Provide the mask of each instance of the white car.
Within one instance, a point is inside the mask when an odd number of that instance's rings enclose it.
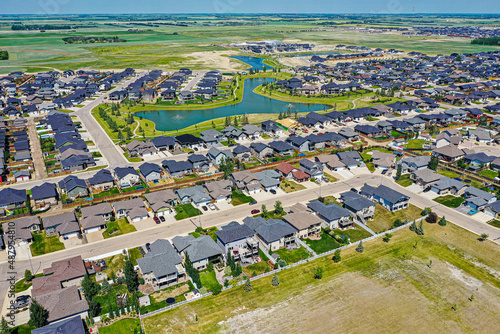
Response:
[[[216,210],[216,208],[214,204],[210,203],[207,205],[211,210]]]

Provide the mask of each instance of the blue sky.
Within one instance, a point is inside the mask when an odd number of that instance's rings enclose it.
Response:
[[[414,6],[417,13],[500,13],[500,0],[479,0],[475,1],[465,0],[357,0],[316,0],[310,1],[296,0],[148,0],[0,0],[0,14],[48,14],[123,13],[371,13],[384,14],[412,13]]]

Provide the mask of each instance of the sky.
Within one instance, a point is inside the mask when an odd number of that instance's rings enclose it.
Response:
[[[155,13],[217,13],[221,14],[228,13],[356,13],[393,14],[416,13],[500,13],[500,1],[496,0],[392,0],[315,0],[311,1],[297,0],[0,0],[0,14],[82,14]]]

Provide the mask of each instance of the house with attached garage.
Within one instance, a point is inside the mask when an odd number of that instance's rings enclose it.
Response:
[[[245,170],[232,173],[229,178],[237,189],[246,191],[250,194],[254,194],[260,192],[262,188],[258,178],[248,170]]]
[[[157,182],[161,179],[163,175],[163,171],[161,167],[153,163],[145,163],[140,166],[139,165],[139,170],[142,176],[146,181],[147,182]]]
[[[357,124],[354,128],[355,131],[363,135],[368,136],[374,138],[381,137],[383,136],[383,132],[380,128],[370,125],[365,125]]]
[[[372,151],[372,161],[375,167],[379,168],[388,169],[394,167],[396,160],[396,155],[389,153],[381,152],[377,150]]]
[[[191,134],[184,134],[175,137],[176,142],[182,147],[184,147],[192,149],[197,149],[201,148],[204,143],[203,139],[202,139]]]
[[[62,193],[66,195],[69,199],[73,200],[77,198],[87,197],[89,194],[87,186],[85,181],[76,177],[77,176],[69,175],[58,183],[59,188],[61,189]]]
[[[140,156],[138,157],[146,157],[151,156],[157,153],[157,150],[154,144],[149,140],[143,141],[133,140],[133,141],[127,144],[126,147],[130,157]]]
[[[247,135],[242,131],[238,129],[233,126],[229,126],[224,129],[221,130],[222,133],[224,137],[225,137],[229,140],[243,140],[247,139]]]
[[[246,146],[242,145],[239,145],[235,147],[232,152],[234,157],[240,160],[240,162],[244,162],[249,160],[252,154],[252,152],[250,148]]]
[[[175,177],[176,178],[181,177],[186,174],[190,174],[193,173],[193,166],[191,162],[187,161],[163,160],[162,165],[169,174],[171,177]]]
[[[26,207],[27,195],[26,190],[21,190],[10,188],[7,188],[0,190],[0,209],[11,211],[18,209]]]
[[[169,214],[174,212],[173,207],[178,203],[178,198],[176,194],[170,189],[166,189],[164,190],[147,193],[145,195],[146,203],[152,211],[156,217],[165,216]]]
[[[137,259],[139,269],[146,283],[151,284],[155,291],[187,281],[186,271],[182,259],[168,240],[163,239],[159,239],[150,244],[147,253],[141,258]]]
[[[489,215],[495,218],[498,218],[500,215],[500,201],[496,201],[492,203],[487,205],[484,209],[484,213]]]
[[[143,200],[140,198],[134,198],[132,199],[123,201],[113,202],[112,205],[116,217],[120,219],[127,217],[130,222],[136,223],[146,219],[149,217],[148,212],[145,205]]]
[[[348,142],[352,142],[360,140],[359,139],[359,134],[349,127],[343,127],[338,131],[339,135],[343,136]]]
[[[283,141],[275,141],[268,143],[268,145],[271,149],[273,149],[275,153],[284,156],[289,155],[290,157],[293,153],[293,147],[285,142]]]
[[[86,180],[91,190],[96,191],[105,191],[115,186],[115,179],[110,171],[106,169],[103,169],[98,171],[95,175]]]
[[[343,204],[345,209],[349,210],[351,212],[363,222],[373,219],[375,212],[375,208],[376,204],[364,197],[359,194],[351,191],[339,194],[342,195],[340,199]]]
[[[263,143],[255,142],[254,142],[249,145],[251,149],[258,158],[263,158],[267,157],[275,155],[274,154],[274,150],[270,147]]]
[[[461,135],[461,134],[454,135],[450,135],[444,132],[437,135],[435,144],[436,148],[440,148],[451,145],[458,145],[462,143],[463,139]]]
[[[286,142],[289,144],[296,150],[300,152],[308,152],[311,150],[310,145],[311,147],[311,142],[307,139],[305,137],[297,136],[287,137]]]
[[[324,174],[323,169],[323,165],[314,161],[309,160],[305,158],[302,158],[299,163],[299,170],[307,174],[310,178],[314,178],[319,181],[323,180]]]
[[[497,197],[493,194],[477,188],[470,186],[465,189],[463,196],[465,199],[464,204],[468,206],[478,210],[482,210],[488,205],[492,204],[497,201]]]
[[[192,165],[194,170],[203,172],[205,173],[209,171],[209,169],[212,165],[212,163],[209,158],[201,154],[192,154],[188,156],[188,160]]]
[[[246,124],[248,125],[243,126],[242,130],[245,135],[250,139],[254,139],[253,140],[261,138],[261,135],[262,129],[256,126],[251,124]]]
[[[264,218],[260,217],[255,218],[251,217],[246,217],[243,221],[245,225],[246,225],[255,232],[258,241],[259,241],[262,248],[268,251],[275,251],[283,247],[291,249],[298,247],[295,235],[296,231],[293,227],[281,220],[277,219],[270,219],[266,221]]]
[[[61,333],[82,334],[86,333],[81,316],[75,316],[70,318],[69,318],[35,329],[30,333],[35,334],[44,334]]]
[[[422,156],[410,157],[402,159],[399,164],[401,164],[403,173],[411,173],[420,170],[426,169],[429,163],[431,158],[430,156],[424,156],[426,155]]]
[[[242,264],[247,263],[251,264],[254,262],[249,260],[249,259],[259,255],[259,243],[255,237],[255,232],[245,224],[241,225],[234,221],[221,227],[220,230],[215,232],[217,237],[217,244],[221,249],[226,260],[229,253],[235,260],[241,262]]]
[[[287,180],[291,180],[293,177],[293,172],[298,170],[296,167],[286,162],[282,162],[276,166],[275,170],[279,173],[281,177],[287,179]]]
[[[380,186],[374,189],[373,196],[374,200],[379,203],[385,208],[392,212],[400,210],[408,207],[410,198],[409,197],[390,188],[384,185],[380,185]]]
[[[354,227],[354,223],[350,212],[336,204],[330,203],[327,205],[317,200],[313,200],[306,205],[315,214],[319,217],[324,220],[323,226],[333,229],[337,228],[342,229]]]
[[[300,238],[307,238],[312,235],[316,235],[321,232],[321,228],[322,220],[317,216],[307,212],[294,212],[283,216],[283,221],[287,223],[294,228],[296,232],[296,236]]]
[[[495,158],[491,163],[490,165],[493,169],[498,170],[500,170],[500,158]]]
[[[486,143],[491,143],[492,141],[491,135],[489,131],[481,130],[478,129],[474,130],[468,130],[467,135],[470,140],[475,140],[479,142]]]
[[[52,183],[43,183],[42,185],[36,186],[31,189],[31,196],[36,206],[44,206],[47,204],[52,205],[56,205],[58,202],[59,194],[58,194],[56,185]]]
[[[260,172],[252,174],[257,178],[257,179],[260,183],[260,184],[265,191],[270,191],[270,190],[279,188],[280,184],[280,174],[273,170],[265,170]]]
[[[415,171],[411,173],[411,177],[417,185],[419,185],[426,189],[432,184],[435,182],[439,181],[440,179],[444,177],[444,176],[437,173],[432,170],[427,168],[423,168]]]
[[[206,269],[209,263],[215,263],[219,262],[223,254],[221,249],[211,237],[207,235],[203,235],[197,238],[191,235],[185,236],[177,236],[172,239],[172,244],[183,260],[185,260],[187,254],[194,268],[198,270],[202,270]]]
[[[451,162],[456,161],[460,159],[465,155],[463,150],[454,145],[449,145],[447,146],[446,146],[434,149],[433,153],[441,159]]]
[[[467,185],[457,180],[446,177],[442,177],[436,182],[430,185],[432,191],[440,195],[452,194],[458,196],[462,195],[467,187]]]
[[[227,202],[231,201],[232,189],[232,182],[229,180],[222,180],[218,181],[206,183],[203,186],[209,195],[216,203]]]
[[[261,127],[263,131],[269,133],[277,135],[283,134],[284,130],[277,122],[271,120],[268,120],[261,122]]]
[[[111,206],[108,202],[104,202],[99,204],[86,207],[82,207],[80,210],[81,214],[80,222],[82,231],[86,233],[96,232],[107,228],[107,222],[115,215]]]
[[[229,150],[220,150],[214,147],[211,147],[208,152],[207,154],[207,158],[211,160],[213,164],[217,166],[229,159],[231,161],[234,157],[231,151]]]
[[[498,157],[493,156],[489,156],[483,152],[477,152],[479,153],[469,154],[464,156],[464,162],[477,167],[483,166],[487,166]]]
[[[14,242],[15,247],[31,243],[34,239],[32,233],[40,231],[41,225],[38,216],[29,216],[27,217],[19,218],[15,220],[8,222],[2,224],[4,234],[4,238],[7,245],[10,241]]]
[[[137,171],[132,167],[116,167],[114,170],[114,174],[116,181],[117,179],[118,184],[121,188],[125,188],[133,186],[141,183],[141,180],[139,175]]]
[[[191,203],[196,206],[200,207],[207,204],[211,202],[212,197],[211,199],[210,195],[205,192],[205,188],[199,185],[187,188],[179,189],[175,191],[181,203],[186,204]]]
[[[204,142],[207,145],[215,145],[219,143],[220,142],[227,140],[227,138],[220,132],[214,129],[209,129],[200,132],[200,137]]]
[[[172,151],[178,146],[174,137],[159,136],[152,139],[152,142],[156,149],[161,152],[166,151]]]
[[[46,232],[47,236],[57,235],[65,238],[78,237],[80,234],[80,226],[78,221],[73,211],[53,216],[47,217],[42,218],[42,225]]]

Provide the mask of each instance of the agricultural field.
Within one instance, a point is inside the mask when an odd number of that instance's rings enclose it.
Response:
[[[491,328],[498,328],[500,321],[497,315],[500,310],[499,279],[500,266],[497,260],[500,255],[500,246],[490,241],[480,242],[474,234],[452,224],[443,227],[426,223],[424,227],[425,235],[419,236],[406,229],[394,233],[388,244],[379,239],[364,243],[365,249],[360,255],[352,247],[341,252],[342,261],[336,265],[329,256],[278,273],[280,284],[276,288],[271,285],[272,275],[252,282],[253,291],[245,292],[242,286],[221,293],[144,319],[145,333],[171,332],[196,333],[288,333],[297,329],[309,333],[321,333],[330,332],[332,328],[349,328],[350,332],[391,332],[491,332]],[[323,278],[319,280],[313,278],[313,273],[318,266],[324,269]],[[353,310],[363,318],[353,315]]]

